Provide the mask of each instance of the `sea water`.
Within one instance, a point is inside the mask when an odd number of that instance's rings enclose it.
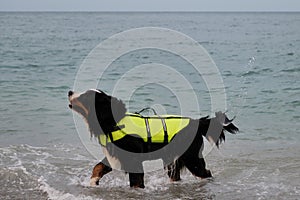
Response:
[[[1,72],[0,87],[1,110],[0,131],[0,199],[298,199],[300,195],[300,159],[299,155],[300,131],[300,13],[122,13],[11,13],[1,12],[0,17],[0,68]],[[172,29],[183,33],[194,39],[205,48],[218,67],[225,85],[228,115],[237,117],[234,122],[241,130],[237,135],[227,135],[226,141],[219,150],[215,148],[206,155],[207,167],[213,172],[214,180],[199,180],[186,171],[182,174],[182,182],[170,183],[164,170],[160,169],[145,175],[146,190],[129,189],[128,178],[124,173],[115,171],[103,178],[98,187],[89,187],[89,180],[93,166],[98,162],[86,149],[80,140],[76,130],[72,112],[68,107],[67,92],[72,89],[77,72],[88,53],[101,42],[117,33],[138,27],[158,27]],[[201,112],[195,113],[193,109],[186,111],[190,117],[201,117],[211,114],[210,95],[203,81],[189,71],[188,63],[167,52],[148,49],[129,53],[113,63],[114,72],[107,72],[99,88],[111,94],[115,82],[122,77],[124,67],[148,63],[160,63],[174,67],[187,76],[197,94]],[[159,85],[141,87],[135,92],[128,108],[133,112],[146,106],[157,105],[167,113],[180,114],[180,110],[174,94]],[[169,80],[168,74],[159,74]]]

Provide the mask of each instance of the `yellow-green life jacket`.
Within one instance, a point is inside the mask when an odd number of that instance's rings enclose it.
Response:
[[[106,146],[106,144],[110,142],[115,141],[122,139],[125,135],[133,135],[137,136],[141,138],[146,142],[159,143],[169,143],[172,139],[177,133],[188,125],[190,121],[190,118],[174,115],[156,115],[149,117],[145,117],[139,114],[135,114],[127,113],[125,117],[118,122],[117,126],[120,129],[107,134],[109,135],[100,134],[98,138],[101,145]]]

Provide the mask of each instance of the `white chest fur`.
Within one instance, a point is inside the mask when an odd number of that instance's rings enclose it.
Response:
[[[121,162],[117,158],[110,155],[108,151],[105,147],[102,147],[104,155],[105,155],[111,167],[111,168],[119,170],[121,170]]]

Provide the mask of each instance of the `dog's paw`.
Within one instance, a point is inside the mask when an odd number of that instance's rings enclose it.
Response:
[[[90,186],[94,186],[99,185],[99,183],[100,177],[92,177],[90,180]]]

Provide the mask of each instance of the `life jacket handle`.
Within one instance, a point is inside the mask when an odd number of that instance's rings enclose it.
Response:
[[[141,110],[137,112],[135,112],[135,114],[139,114],[139,115],[143,112],[147,110],[151,110],[155,116],[156,114],[157,116],[157,113],[154,108],[150,107],[145,107],[147,108],[144,108]]]
[[[166,123],[164,118],[161,118],[161,120],[164,132],[164,143],[167,144],[168,142],[168,133]],[[145,122],[148,138],[148,143],[151,143],[151,135],[149,126],[149,122],[147,118],[145,118]],[[150,107],[145,107],[147,108],[144,108],[138,112],[135,112],[135,114],[142,115],[139,113],[141,113],[147,110],[151,110],[153,113],[155,115],[159,117],[160,117],[157,113],[154,108]]]

